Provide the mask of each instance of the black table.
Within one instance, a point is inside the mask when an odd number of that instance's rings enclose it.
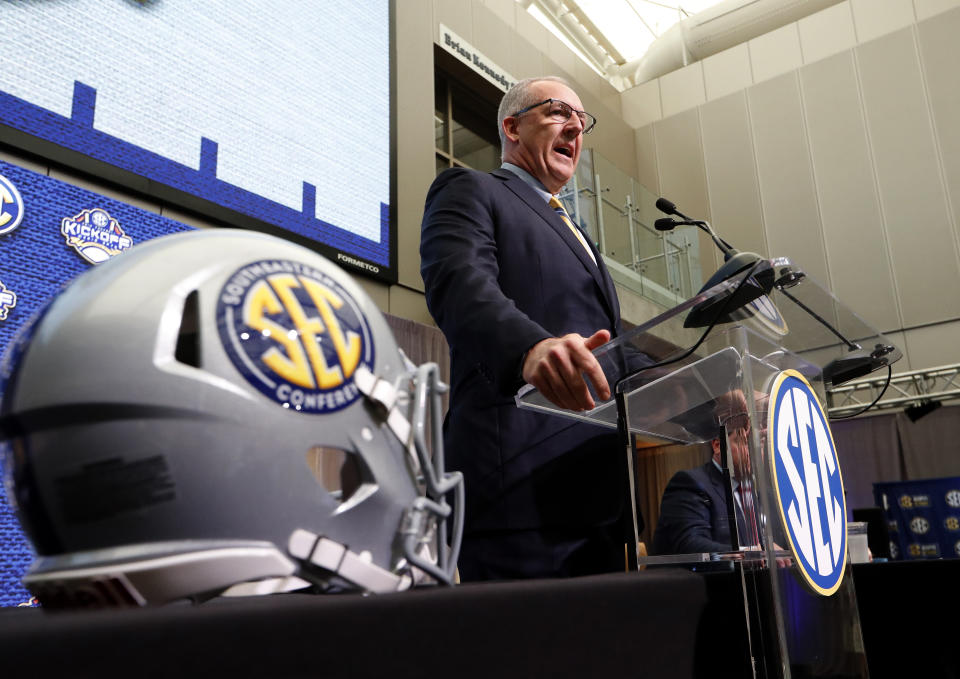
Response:
[[[0,609],[0,677],[157,677],[176,676],[351,677],[537,678],[584,677],[718,678],[750,676],[740,577],[736,572],[702,574],[672,569],[649,569],[644,572],[562,580],[465,585],[451,589],[432,588],[376,597],[290,595],[214,601],[198,606],[176,606],[138,610],[53,613],[39,609]],[[954,624],[940,622],[944,616],[952,620],[959,600],[960,560],[866,564],[852,566],[871,678],[960,677],[960,645]]]
[[[731,673],[712,676],[739,676],[748,667],[739,576],[733,573],[704,576],[673,569],[562,580],[465,585],[452,589],[432,589],[377,596],[338,595],[332,596],[289,595],[213,601],[202,605],[135,610],[55,613],[38,609],[7,609],[0,611],[0,676],[32,676],[209,676],[426,677],[631,677],[691,677],[717,662],[717,650],[725,647],[721,666]]]

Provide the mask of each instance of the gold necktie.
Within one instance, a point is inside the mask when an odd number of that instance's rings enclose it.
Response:
[[[562,204],[556,196],[551,196],[549,204],[570,229],[596,265],[596,259],[593,253],[580,230],[574,225],[568,214]]]

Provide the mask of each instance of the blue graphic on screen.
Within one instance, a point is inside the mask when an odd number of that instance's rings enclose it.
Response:
[[[75,0],[68,3],[4,3],[1,9],[5,28],[0,33],[0,123],[146,178],[144,192],[155,182],[306,237],[386,268],[392,267],[389,222],[389,0],[364,1],[332,0],[307,4],[293,0],[277,0],[266,6],[253,0],[168,0],[138,3],[96,0]]]
[[[192,230],[190,226],[19,167],[0,161],[0,178],[16,188],[21,200],[22,219],[16,229],[0,235],[0,286],[16,298],[0,323],[0,349],[6,351],[19,328],[38,311],[68,282],[93,266],[62,233],[62,223],[86,212],[104,213],[119,225],[134,245],[168,234]],[[34,555],[7,501],[4,485],[0,484],[0,597],[0,606],[15,606],[29,601],[31,595],[20,585],[20,580]],[[94,229],[86,231],[80,242],[98,236]],[[5,296],[0,289],[0,306]],[[5,463],[0,455],[0,472]]]
[[[828,596],[837,590],[844,574],[846,557],[846,507],[841,473],[834,444],[824,412],[812,388],[798,372],[789,370],[780,374],[771,392],[771,422],[769,432],[774,462],[774,477],[781,514],[795,558],[807,583],[818,593]]]

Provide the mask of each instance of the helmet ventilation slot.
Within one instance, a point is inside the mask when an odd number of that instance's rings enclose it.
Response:
[[[198,293],[195,289],[185,298],[174,356],[176,361],[197,368],[201,368],[201,360],[199,324],[199,298]]]
[[[358,455],[341,449],[321,446],[313,446],[307,452],[306,461],[317,482],[341,503],[348,501],[362,485],[373,482],[372,475]]]

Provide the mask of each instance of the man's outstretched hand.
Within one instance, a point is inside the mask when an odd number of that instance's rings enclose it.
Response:
[[[609,330],[599,330],[588,338],[573,333],[560,337],[545,339],[536,344],[528,351],[522,367],[522,378],[535,387],[552,403],[564,409],[580,411],[593,409],[596,405],[588,389],[587,380],[591,383],[596,394],[603,400],[610,399],[610,389],[601,367],[591,351],[610,340]]]

